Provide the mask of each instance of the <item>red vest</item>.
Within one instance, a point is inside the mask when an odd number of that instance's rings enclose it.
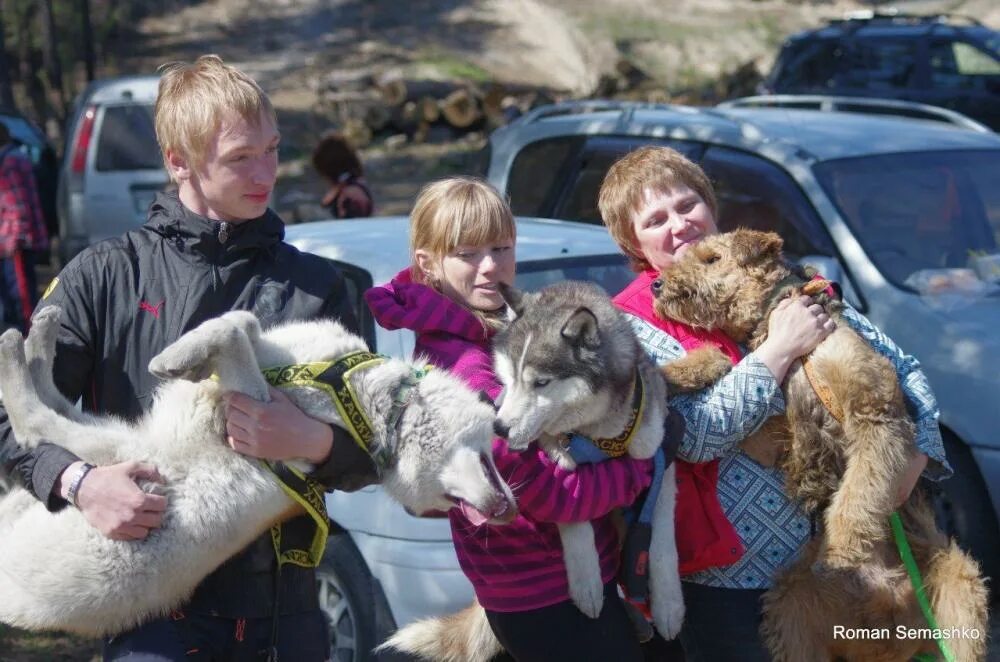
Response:
[[[744,549],[736,531],[723,512],[717,495],[718,459],[702,463],[692,463],[676,459],[677,496],[675,514],[676,540],[681,575],[687,575],[713,567],[730,566],[742,557]],[[659,275],[654,271],[645,271],[612,300],[618,308],[647,322],[676,339],[687,351],[708,343],[716,344],[735,364],[742,358],[738,345],[721,332],[695,329],[679,322],[660,320],[653,313],[653,303],[650,285]]]

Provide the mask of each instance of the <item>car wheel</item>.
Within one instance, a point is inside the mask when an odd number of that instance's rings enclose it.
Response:
[[[320,607],[328,616],[331,645],[330,658],[333,662],[363,662],[376,659],[371,652],[376,644],[376,627],[372,577],[360,553],[346,533],[340,533],[329,538],[323,561],[317,571]]]
[[[1000,532],[990,497],[975,461],[967,446],[952,435],[944,433],[944,443],[946,455],[955,473],[953,477],[940,482],[934,497],[935,511],[939,526],[948,534],[955,537],[962,548],[972,554],[980,564],[983,575],[992,578],[990,586],[995,588],[1000,578],[1000,557],[996,554],[1000,546]],[[991,598],[996,601],[999,596],[997,589],[993,588]]]

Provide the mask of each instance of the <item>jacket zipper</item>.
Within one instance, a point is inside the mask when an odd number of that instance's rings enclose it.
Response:
[[[217,238],[220,245],[218,250],[217,257],[212,266],[213,282],[213,289],[218,289],[221,283],[221,274],[218,265],[221,254],[224,250],[224,246],[230,237],[230,223],[226,221],[221,221],[217,230]]]

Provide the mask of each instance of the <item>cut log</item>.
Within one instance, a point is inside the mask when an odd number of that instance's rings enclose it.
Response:
[[[453,92],[465,87],[464,83],[452,81],[421,79],[407,79],[400,76],[385,76],[376,79],[376,88],[387,106],[400,106],[409,101],[418,102],[425,97],[436,99],[443,99]]]
[[[477,99],[469,89],[459,89],[451,93],[442,101],[440,106],[442,115],[445,121],[451,126],[458,129],[468,129],[482,119],[482,113]]]
[[[438,99],[428,95],[420,98],[416,103],[417,109],[417,117],[422,121],[428,124],[438,121],[441,116]]]

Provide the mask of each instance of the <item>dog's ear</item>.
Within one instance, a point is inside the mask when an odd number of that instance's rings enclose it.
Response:
[[[578,307],[565,323],[560,332],[562,337],[566,339],[572,346],[581,346],[591,349],[595,349],[601,345],[600,338],[598,320],[592,311],[585,307]]]
[[[513,313],[515,318],[522,316],[524,309],[524,293],[510,285],[502,282],[498,283],[499,292],[507,305]]]
[[[772,232],[765,232],[743,229],[733,230],[732,249],[733,255],[739,265],[743,266],[767,258],[777,258],[780,254],[783,246],[783,242],[780,236]]]

